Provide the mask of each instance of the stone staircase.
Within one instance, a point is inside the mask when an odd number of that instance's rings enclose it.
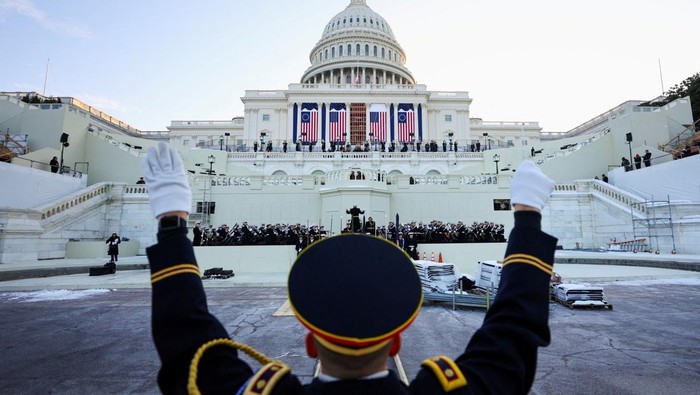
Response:
[[[693,148],[697,151],[698,147],[700,147],[700,119],[691,124],[685,125],[685,129],[680,133],[665,144],[659,146],[659,149],[672,154],[674,158],[679,159],[682,155],[683,149],[687,146]]]
[[[29,209],[0,209],[0,223],[2,227],[0,238],[0,263],[14,263],[18,262],[65,258],[67,245],[71,241],[88,241],[103,240],[106,236],[106,232],[116,232],[138,241],[143,246],[153,244],[155,235],[155,221],[152,221],[146,188],[142,186],[119,183],[99,183],[45,205]]]

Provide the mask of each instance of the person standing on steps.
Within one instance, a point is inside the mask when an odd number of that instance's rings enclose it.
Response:
[[[108,246],[108,254],[111,259],[110,263],[115,263],[118,261],[119,249],[119,245],[121,240],[117,233],[113,233],[107,240],[106,243]]]

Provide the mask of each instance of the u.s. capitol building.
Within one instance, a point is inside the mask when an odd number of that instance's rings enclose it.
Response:
[[[485,121],[470,113],[471,96],[465,91],[447,92],[429,91],[406,66],[406,55],[387,21],[361,0],[354,0],[328,22],[309,55],[310,64],[298,81],[281,90],[247,90],[243,96],[244,116],[226,120],[173,120],[165,131],[144,132],[73,97],[49,98],[26,92],[6,92],[0,95],[0,130],[7,131],[4,154],[12,164],[0,163],[4,185],[16,185],[14,193],[0,197],[0,262],[69,257],[74,241],[100,240],[115,231],[138,242],[138,254],[154,241],[154,222],[150,216],[145,186],[134,185],[141,175],[140,160],[147,148],[165,140],[178,148],[189,174],[194,197],[191,219],[215,226],[226,223],[322,225],[334,235],[348,222],[347,208],[357,205],[382,228],[400,214],[401,222],[492,222],[512,226],[512,214],[507,210],[511,173],[523,159],[532,160],[559,184],[544,214],[544,227],[559,238],[563,248],[599,248],[617,240],[646,238],[649,249],[699,254],[698,246],[689,241],[700,236],[697,195],[690,186],[672,182],[698,164],[692,157],[674,162],[671,151],[693,122],[687,97],[660,107],[646,107],[630,100],[562,134],[543,133],[537,121]],[[653,165],[629,173],[619,167],[621,157],[650,150]],[[51,173],[47,164],[54,155],[63,159],[63,172]],[[498,258],[491,247],[484,247],[482,258]],[[594,179],[604,174],[610,177],[610,184]]]

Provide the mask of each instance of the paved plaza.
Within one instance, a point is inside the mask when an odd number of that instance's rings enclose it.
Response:
[[[150,290],[146,287],[103,287],[104,281],[86,274],[0,282],[0,349],[3,353],[0,368],[0,393],[17,394],[157,393],[156,376],[160,364],[150,334]],[[604,287],[607,301],[614,306],[614,310],[573,310],[555,303],[550,304],[552,344],[541,351],[532,394],[670,394],[695,393],[700,386],[700,332],[697,328],[700,315],[700,280],[697,272],[686,272],[687,276],[676,276],[662,280],[629,279],[615,282],[597,282]],[[304,355],[302,327],[294,317],[285,314],[286,289],[278,286],[220,286],[228,280],[210,280],[206,283],[210,307],[233,337],[291,365],[295,373],[308,382],[312,376],[315,362]],[[458,355],[483,319],[485,310],[462,308],[453,311],[451,306],[426,303],[415,323],[405,332],[401,360],[410,378],[415,375],[422,360],[435,354]],[[18,288],[17,281],[54,282],[58,287],[41,285],[29,291],[8,290],[11,284]],[[121,271],[110,279],[133,277],[148,279],[147,271]],[[61,285],[93,282],[92,286],[74,286],[73,290],[61,289]]]

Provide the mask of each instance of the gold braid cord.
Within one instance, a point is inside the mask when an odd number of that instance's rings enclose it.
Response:
[[[228,346],[244,352],[263,366],[269,363],[276,363],[285,366],[287,366],[280,361],[274,360],[270,358],[248,345],[237,342],[230,339],[221,338],[209,341],[201,346],[194,355],[190,365],[188,383],[187,385],[188,393],[192,395],[202,395],[197,385],[198,365],[205,351],[213,347],[221,345]]]

